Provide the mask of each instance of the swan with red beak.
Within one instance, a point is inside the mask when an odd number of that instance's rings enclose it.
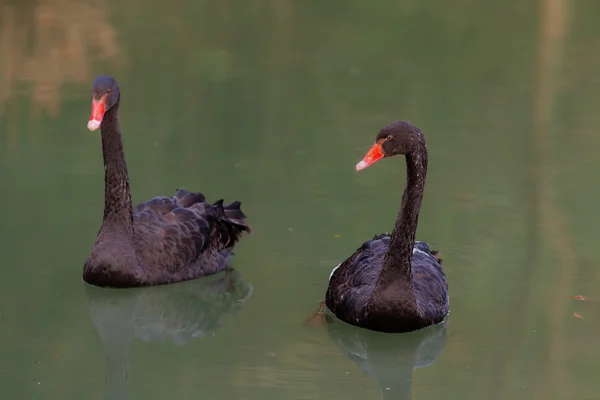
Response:
[[[376,136],[374,143],[361,161],[356,164],[356,171],[362,170],[382,159],[403,154],[406,164],[406,184],[392,233],[376,235],[361,245],[355,252],[332,271],[325,297],[325,307],[339,319],[351,325],[382,332],[407,332],[417,330],[444,321],[449,311],[448,286],[438,252],[430,249],[428,244],[422,241],[416,242],[415,238],[427,174],[428,154],[424,135],[419,128],[406,121],[394,121],[383,127]]]

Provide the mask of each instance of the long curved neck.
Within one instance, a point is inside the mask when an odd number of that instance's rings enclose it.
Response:
[[[382,274],[386,275],[401,276],[410,278],[412,254],[420,209],[423,196],[427,170],[427,150],[424,141],[415,141],[415,150],[406,154],[407,174],[407,180],[405,190],[402,197],[402,202],[391,237],[389,249],[385,256]]]
[[[123,229],[128,235],[133,235],[132,205],[129,185],[127,168],[124,156],[119,121],[119,102],[118,102],[106,112],[102,121],[101,128],[102,143],[105,173],[105,202],[103,222],[103,228],[107,227]]]

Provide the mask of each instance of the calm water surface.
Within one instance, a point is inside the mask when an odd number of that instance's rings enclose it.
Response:
[[[36,0],[0,2],[0,195],[2,275],[0,289],[0,399],[380,399],[600,399],[600,270],[598,265],[600,138],[600,72],[599,9],[594,1],[553,0],[488,2],[450,1],[289,1],[88,1]],[[113,74],[122,86],[121,122],[135,204],[157,195],[170,195],[179,187],[202,191],[210,199],[241,200],[256,234],[244,238],[237,247],[233,273],[167,287],[117,291],[86,287],[80,274],[100,224],[103,205],[103,175],[100,136],[85,129],[90,110],[89,89],[96,74]],[[450,287],[451,314],[446,324],[408,335],[383,335],[334,323],[320,328],[303,324],[324,296],[329,271],[375,233],[391,230],[403,190],[404,168],[402,159],[387,160],[357,175],[353,169],[383,124],[399,118],[411,120],[425,131],[430,153],[428,181],[417,236],[441,250]]]

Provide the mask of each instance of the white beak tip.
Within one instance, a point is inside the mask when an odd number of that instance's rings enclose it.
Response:
[[[356,171],[359,171],[367,167],[369,165],[364,161],[360,161],[360,162],[356,164]]]
[[[90,119],[87,125],[87,126],[90,131],[94,131],[100,127],[101,123],[102,122],[94,119],[91,120]]]

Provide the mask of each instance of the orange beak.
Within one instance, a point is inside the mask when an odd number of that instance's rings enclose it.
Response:
[[[356,164],[356,172],[366,168],[384,157],[382,149],[382,140],[381,142],[377,142],[373,144],[373,145],[363,159],[363,160]]]
[[[92,110],[90,118],[87,126],[90,131],[94,131],[100,127],[103,117],[106,111],[106,107],[105,103],[106,95],[104,95],[100,100],[92,99]]]

